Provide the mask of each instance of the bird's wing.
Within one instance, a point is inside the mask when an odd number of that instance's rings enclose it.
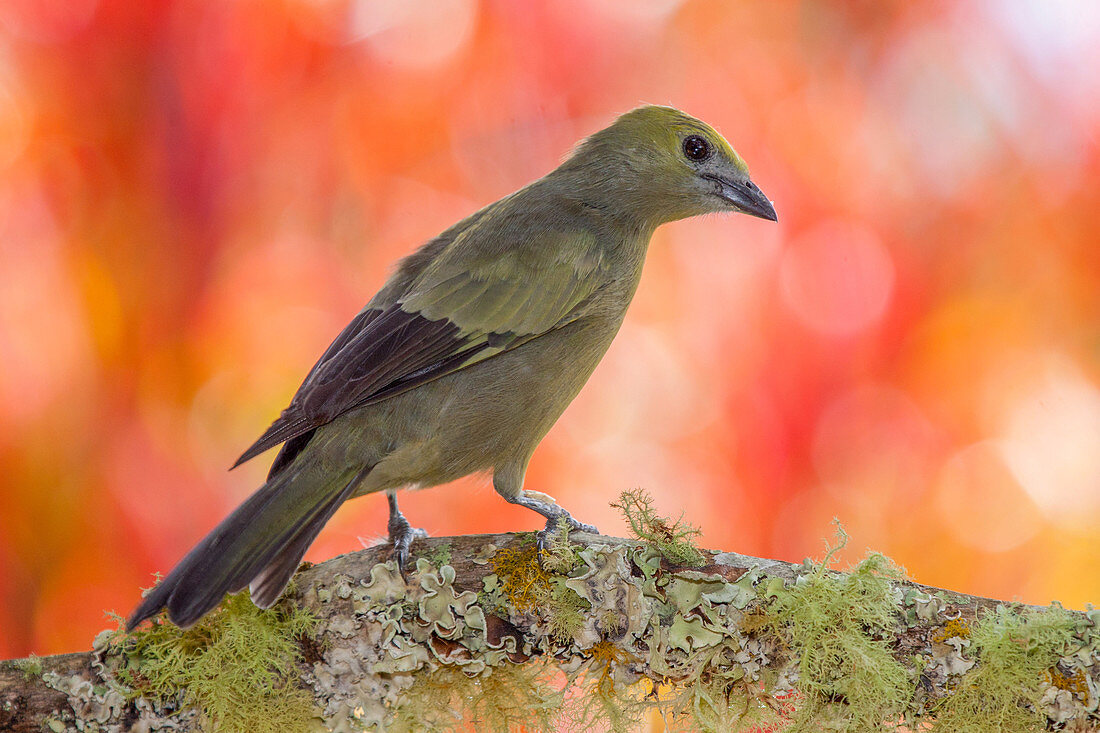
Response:
[[[424,269],[395,303],[369,305],[344,329],[313,368],[284,412],[238,460],[236,466],[272,447],[312,431],[348,411],[404,391],[501,353],[583,316],[592,295],[605,281],[597,271],[604,267],[592,234],[544,232],[513,248],[487,247],[475,238],[471,242],[466,231]]]

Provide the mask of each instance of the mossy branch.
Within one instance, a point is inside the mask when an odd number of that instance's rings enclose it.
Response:
[[[663,534],[680,548],[675,562],[655,543],[578,534],[553,540],[540,565],[532,535],[481,535],[418,541],[416,568],[406,586],[384,547],[364,550],[301,570],[286,600],[270,611],[259,611],[240,595],[186,633],[159,622],[130,636],[114,630],[97,636],[93,652],[0,662],[0,731],[244,730],[551,730],[563,727],[630,730],[658,712],[670,730],[882,731],[898,729],[960,732],[1098,730],[1100,677],[1099,614],[1022,606],[909,583],[887,558],[875,554],[843,574],[808,562],[799,565],[723,552],[684,550],[688,529],[662,519]],[[632,494],[619,504],[652,510]],[[653,528],[634,516],[639,534]]]

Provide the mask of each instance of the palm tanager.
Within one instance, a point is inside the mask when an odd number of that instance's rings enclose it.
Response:
[[[389,495],[389,537],[402,569],[412,540],[423,535],[398,510],[394,493],[400,487],[431,487],[477,472],[492,471],[494,489],[507,501],[531,509],[547,519],[543,537],[563,519],[571,529],[596,532],[541,494],[524,490],[524,475],[533,451],[591,375],[617,333],[640,278],[652,233],[662,223],[713,212],[739,212],[775,221],[775,208],[750,178],[744,161],[711,126],[670,107],[642,106],[581,142],[563,164],[542,178],[468,216],[404,259],[387,282],[323,353],[283,413],[234,465],[282,444],[264,484],[195,546],[142,601],[127,620],[130,629],[165,608],[172,623],[188,628],[230,594],[248,587],[258,607],[275,604],[318,532],[346,499],[385,490]]]

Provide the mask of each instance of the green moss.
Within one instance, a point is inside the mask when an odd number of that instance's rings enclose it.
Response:
[[[660,704],[649,681],[624,685],[618,674],[625,665],[640,661],[616,644],[609,641],[601,641],[588,650],[590,658],[579,674],[571,679],[571,684],[576,684],[579,689],[566,713],[572,730],[605,730],[619,733],[636,729],[645,713]]]
[[[566,526],[549,538],[540,560],[533,534],[484,553],[483,608],[474,607],[474,593],[456,588],[454,571],[438,548],[417,563],[418,584],[406,586],[392,562],[375,566],[366,585],[342,575],[326,593],[351,600],[357,616],[327,625],[326,659],[336,671],[316,683],[332,728],[404,731],[636,730],[656,709],[668,731],[830,731],[854,733],[894,730],[904,721],[913,730],[959,733],[1040,731],[1049,722],[1062,724],[1090,702],[1098,640],[1086,620],[1060,609],[1019,614],[1003,608],[972,622],[959,615],[955,597],[900,589],[901,570],[875,553],[845,575],[828,570],[845,534],[818,565],[807,562],[793,581],[722,561],[699,570],[686,568],[692,538],[697,531],[654,515],[649,498],[637,492],[622,496],[619,505],[645,544],[571,545]],[[315,621],[301,610],[258,611],[242,593],[188,632],[160,622],[130,637],[118,633],[111,645],[127,659],[117,675],[121,692],[196,706],[205,715],[205,729],[228,731],[301,731],[317,725],[310,698],[297,685],[298,650],[313,638]],[[69,693],[76,711],[86,701],[88,683],[76,677],[52,685]],[[909,636],[904,654],[892,646],[899,630],[919,621],[924,629]],[[97,709],[122,709],[93,690]]]
[[[287,733],[311,729],[314,712],[311,696],[296,684],[300,639],[313,633],[318,622],[309,612],[282,605],[266,611],[254,606],[245,592],[230,597],[219,608],[185,631],[167,622],[155,621],[152,626],[127,635],[120,631],[112,641],[126,659],[126,665],[118,673],[118,680],[129,687],[133,697],[140,696],[162,700],[182,699],[184,704],[199,707],[213,731]]]
[[[413,685],[404,693],[387,730],[396,732],[489,731],[504,733],[508,731],[549,731],[557,728],[554,724],[560,714],[563,698],[561,691],[549,683],[551,669],[544,663],[528,662],[520,665],[508,664],[488,669],[477,675],[468,675],[456,666],[443,666],[418,676]]]
[[[617,503],[611,505],[621,511],[635,537],[657,548],[670,563],[691,567],[700,567],[706,564],[706,559],[693,542],[701,533],[699,529],[685,522],[682,515],[679,519],[672,521],[657,514],[652,505],[652,499],[644,490],[636,489],[622,492]]]
[[[551,636],[558,644],[569,644],[584,624],[584,612],[590,608],[590,604],[572,589],[565,585],[564,578],[556,577],[552,581],[552,588],[550,598],[547,606],[549,618],[548,623]]]
[[[491,610],[504,614],[510,609],[523,613],[539,612],[546,617],[552,638],[560,644],[568,644],[584,622],[583,612],[591,606],[566,584],[568,573],[581,564],[581,559],[568,539],[569,527],[563,522],[544,548],[541,559],[533,536],[522,536],[516,546],[499,549],[489,561],[494,574],[485,577],[486,587],[480,597],[490,605]]]
[[[841,529],[838,545],[830,550],[823,562],[788,588],[776,589],[772,608],[775,632],[788,640],[791,650],[799,655],[799,689],[802,699],[792,714],[792,731],[820,730],[827,720],[831,729],[850,731],[877,731],[894,728],[890,722],[900,720],[911,698],[914,687],[904,666],[893,655],[888,641],[900,619],[890,580],[900,580],[901,573],[884,555],[872,554],[850,572],[841,576],[827,570],[833,556],[848,539]]]
[[[670,698],[659,706],[670,731],[705,731],[709,733],[725,733],[729,731],[773,731],[779,729],[778,702],[759,685],[750,683],[744,679],[732,681],[717,675],[708,675],[691,685],[670,688],[671,695],[661,695]]]
[[[16,668],[21,671],[25,681],[40,677],[43,673],[43,668],[41,660],[38,656],[32,654],[24,659],[20,659],[12,660],[11,664]]]
[[[549,536],[541,556],[541,565],[550,572],[562,575],[567,575],[580,564],[581,560],[574,546],[570,540],[570,527],[566,519],[560,518],[557,525],[557,531]]]
[[[1046,717],[1038,706],[1043,691],[1044,674],[1050,679],[1050,672],[1073,639],[1079,622],[1059,605],[1043,611],[1028,610],[1020,614],[999,605],[996,610],[985,614],[970,629],[971,650],[980,657],[978,664],[960,680],[954,693],[943,700],[935,711],[937,721],[934,730],[945,733],[984,733],[991,730],[1021,732],[1046,730]]]
[[[626,494],[619,503],[646,546],[572,546],[563,532],[551,538],[540,565],[533,540],[526,538],[494,553],[484,586],[496,612],[516,623],[517,613],[539,616],[523,646],[524,664],[498,663],[471,676],[450,665],[425,672],[399,704],[397,730],[541,730],[556,724],[570,730],[634,731],[656,709],[668,731],[737,731],[760,730],[871,732],[897,730],[904,722],[912,730],[962,733],[1042,731],[1050,712],[1067,716],[1065,699],[1071,696],[1083,707],[1090,698],[1089,666],[1097,644],[1079,618],[1058,609],[1019,615],[1002,608],[974,623],[945,614],[959,600],[942,594],[914,596],[898,587],[903,572],[882,555],[872,554],[845,575],[828,570],[835,555],[847,540],[843,532],[820,564],[806,563],[793,583],[752,569],[740,575],[682,568],[664,543],[686,541],[682,525],[655,518],[647,496]],[[979,664],[966,676],[935,665],[935,648],[948,645],[954,654],[980,655]],[[898,632],[916,621],[928,625],[928,652],[893,648]],[[937,689],[948,686],[949,698],[937,701],[915,685],[929,670],[938,670]],[[546,683],[563,659],[564,693]],[[1063,708],[1051,708],[1055,692]]]
[[[422,553],[417,556],[427,559],[435,568],[440,568],[451,563],[452,553],[452,546],[450,542],[443,542]]]

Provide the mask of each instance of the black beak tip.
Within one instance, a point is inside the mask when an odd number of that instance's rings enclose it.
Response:
[[[762,191],[750,180],[730,181],[715,177],[711,178],[717,185],[716,193],[723,199],[734,206],[737,211],[759,218],[774,222],[778,222],[778,216],[772,203]]]
[[[759,218],[774,222],[778,221],[777,213],[771,200],[754,184],[750,182],[742,189],[745,195],[741,202],[744,212]]]
[[[774,222],[778,222],[778,217],[774,207],[770,201],[763,194],[749,198],[745,198],[735,202],[741,212],[754,217]]]

